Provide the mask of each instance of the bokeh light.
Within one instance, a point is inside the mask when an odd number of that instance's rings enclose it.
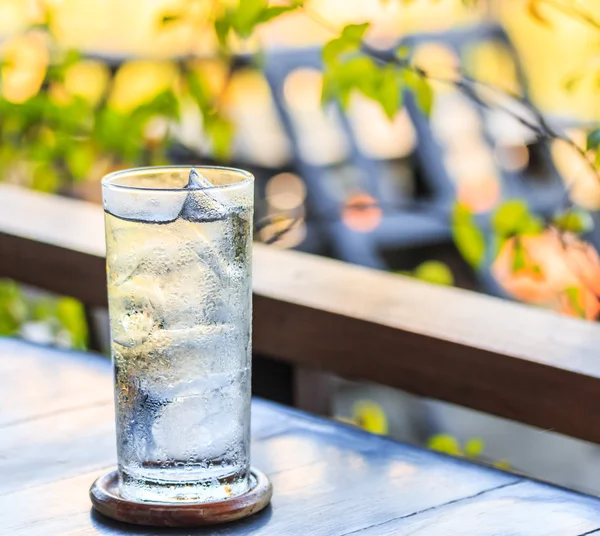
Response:
[[[498,164],[503,170],[511,172],[520,172],[525,170],[529,163],[529,159],[530,155],[528,147],[524,145],[509,146],[505,145],[498,145],[495,149],[494,153],[495,159]]]
[[[416,143],[416,133],[406,108],[402,108],[391,122],[385,115],[380,105],[359,94],[352,95],[349,111],[349,119],[359,146],[363,153],[373,158],[380,159],[393,159],[407,156],[414,150]]]
[[[270,206],[278,210],[293,210],[300,206],[304,203],[306,195],[306,186],[304,182],[298,175],[291,173],[280,173],[270,178],[267,183],[266,188],[266,197]]]
[[[486,212],[492,209],[498,204],[501,194],[501,189],[498,179],[493,175],[483,175],[476,178],[471,178],[461,181],[457,186],[457,200],[463,205],[469,208],[472,212],[479,213]]]
[[[268,85],[264,77],[257,70],[243,69],[236,72],[228,86],[225,98],[228,114],[235,123],[237,128],[236,139],[236,153],[241,158],[268,167],[282,166],[289,161],[291,152],[289,141],[283,130],[275,110]]]
[[[347,140],[343,134],[339,119],[333,106],[322,107],[321,102],[322,75],[318,70],[304,68],[296,70],[289,74],[284,83],[284,97],[290,109],[293,121],[298,132],[299,149],[304,159],[311,164],[320,165],[329,164],[341,161],[348,155],[349,148]]]
[[[2,50],[4,63],[1,70],[2,84],[2,95],[7,101],[15,103],[22,103],[34,96],[39,92],[45,77],[49,62],[49,56],[47,46],[47,37],[41,32],[32,32],[12,38],[4,45]]]
[[[376,199],[366,193],[362,192],[351,195],[347,200],[342,211],[342,220],[346,226],[355,231],[365,233],[370,232],[377,228],[382,220],[383,212]]]
[[[81,97],[93,104],[97,104],[107,90],[110,75],[108,67],[103,63],[99,61],[87,60],[83,60],[69,67],[66,71],[64,77],[64,85],[67,92],[72,95]]]
[[[463,59],[463,65],[468,74],[480,81],[503,89],[513,93],[519,93],[521,89],[518,80],[517,72],[514,59],[511,55],[506,45],[498,42],[484,42],[468,48],[465,53]]]
[[[172,87],[177,73],[173,62],[163,61],[135,60],[126,62],[120,67],[115,76],[109,101],[111,106],[122,112],[127,112],[151,100],[161,92]]]
[[[437,43],[428,43],[420,45],[415,49],[413,57],[413,63],[425,71],[428,75],[446,79],[456,79],[460,68],[460,60],[454,51],[444,45]]]

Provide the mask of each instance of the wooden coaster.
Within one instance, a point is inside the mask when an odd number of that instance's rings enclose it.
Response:
[[[270,502],[272,495],[272,487],[271,483],[264,473],[252,467],[250,479],[250,489],[242,495],[228,499],[206,503],[173,503],[135,502],[122,498],[119,493],[117,472],[113,471],[97,479],[90,488],[90,497],[95,509],[104,515],[116,520],[128,523],[161,527],[189,527],[218,524],[241,519],[253,515],[266,507]]]

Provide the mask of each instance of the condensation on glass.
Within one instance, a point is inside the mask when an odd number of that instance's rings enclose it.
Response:
[[[124,498],[141,501],[212,501],[243,494],[249,487],[249,450],[251,339],[251,253],[253,197],[253,176],[243,171],[216,167],[168,167],[134,169],[110,174],[102,180],[106,227],[108,288],[112,354],[114,366],[119,485]]]

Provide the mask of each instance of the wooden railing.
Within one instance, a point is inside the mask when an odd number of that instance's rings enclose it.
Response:
[[[559,316],[554,313],[457,289],[435,286],[398,276],[318,257],[256,244],[254,250],[254,314],[253,341],[254,351],[299,369],[299,377],[310,377],[310,370],[328,371],[349,378],[372,381],[600,443],[600,325]],[[106,306],[104,259],[103,213],[100,206],[32,192],[0,184],[0,277],[8,277],[52,291],[71,295],[92,306]]]

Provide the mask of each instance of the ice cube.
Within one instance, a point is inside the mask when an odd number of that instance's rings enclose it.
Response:
[[[179,217],[188,221],[197,222],[208,222],[221,220],[225,218],[229,212],[226,202],[217,190],[208,192],[215,187],[209,180],[192,168],[189,175],[189,179],[185,189],[190,190],[186,197],[185,201],[179,215]]]
[[[156,304],[162,302],[161,292],[151,277],[140,275],[132,277],[123,283],[111,288],[109,304],[111,317],[111,323],[113,338],[113,342],[128,348],[133,348],[142,345],[159,325],[159,315],[156,309]]]
[[[190,382],[180,387],[178,395],[162,408],[160,415],[153,424],[152,433],[156,447],[173,459],[193,459],[205,461],[222,456],[237,446],[243,435],[243,412],[244,404],[239,399],[245,386],[243,382],[245,378],[243,374],[235,372],[231,373],[212,374],[199,380]]]
[[[176,220],[186,200],[186,195],[180,191],[161,190],[149,189],[145,190],[141,189],[137,190],[132,189],[126,192],[119,188],[107,187],[103,193],[104,210],[109,214],[128,221],[148,223],[170,223]]]
[[[142,375],[152,384],[157,396],[161,391],[159,382],[179,381],[184,378],[204,377],[208,374],[219,373],[230,370],[236,366],[239,356],[236,351],[236,334],[232,324],[221,324],[219,325],[199,325],[193,328],[173,329],[157,329],[147,336],[136,345],[120,344],[126,340],[113,338],[116,361],[136,376]]]

